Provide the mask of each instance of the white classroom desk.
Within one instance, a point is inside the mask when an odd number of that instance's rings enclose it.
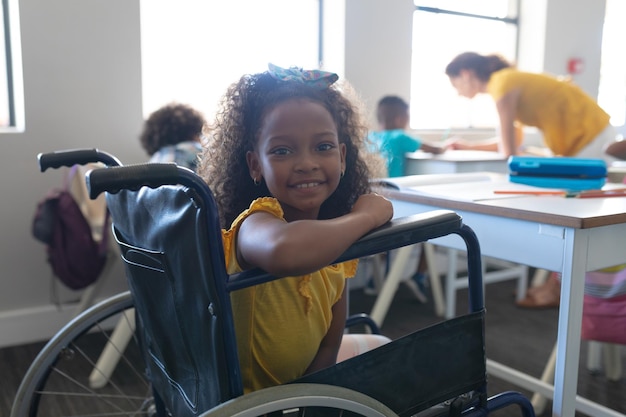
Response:
[[[456,173],[466,173],[485,172],[508,173],[508,158],[501,154],[492,151],[470,150],[455,150],[449,149],[439,155],[419,150],[405,154],[405,164],[404,171],[405,175],[447,174]],[[446,296],[442,294],[441,284],[431,281],[435,311],[438,316],[451,317],[454,313],[454,298],[453,294],[457,287],[452,284],[453,289],[446,287]],[[493,282],[494,274],[497,280],[514,278],[520,274],[520,266],[501,269],[492,274],[488,273],[485,277],[485,282]],[[447,254],[448,258],[448,269],[456,269],[456,251],[450,249]],[[527,279],[518,279],[518,290],[519,300],[525,296]],[[447,277],[447,284],[451,284],[451,278]],[[430,275],[438,275],[433,271],[429,271]],[[408,254],[402,254],[408,258]],[[492,275],[489,279],[487,275]]]
[[[576,395],[578,372],[585,272],[623,263],[626,257],[626,197],[578,199],[555,196],[495,196],[493,189],[515,189],[526,186],[508,183],[506,175],[489,173],[408,176],[389,180],[400,185],[400,189],[380,188],[376,190],[392,200],[395,218],[435,209],[451,209],[461,215],[464,223],[473,229],[477,235],[482,254],[548,270],[561,272],[562,278],[556,354],[555,380],[553,385],[488,359],[488,373],[540,394],[553,399],[553,416],[566,417],[574,416],[576,410],[598,417],[624,415]],[[373,308],[372,317],[376,320],[384,316],[400,279],[387,278]],[[465,245],[457,235],[451,235],[433,240],[434,244],[465,250]]]
[[[404,171],[406,175],[438,174],[442,174],[485,171],[490,172],[504,173],[508,172],[507,158],[497,152],[468,150],[447,150],[443,153],[437,155],[419,150],[418,151],[405,154],[405,166]]]

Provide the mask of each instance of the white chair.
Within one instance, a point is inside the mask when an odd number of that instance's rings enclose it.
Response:
[[[454,249],[435,248],[433,244],[426,242],[421,244],[426,256],[428,267],[428,277],[431,289],[435,314],[440,317],[451,318],[455,316],[456,296],[456,290],[467,287],[467,277],[458,275],[466,272],[460,268],[458,260],[464,253]],[[382,325],[391,302],[400,283],[404,283],[416,294],[416,298],[421,301],[419,293],[410,277],[415,270],[417,255],[416,247],[405,247],[392,252],[391,256],[393,261],[385,278],[384,273],[385,269],[377,256],[373,258],[373,275],[375,286],[379,291],[376,302],[370,315],[378,325]],[[512,279],[517,279],[517,298],[521,299],[525,297],[528,279],[528,267],[483,256],[483,283],[487,284]],[[442,257],[444,270],[445,294],[439,274]],[[392,281],[385,283],[385,279]]]
[[[520,300],[525,297],[528,281],[528,266],[522,265],[500,260],[495,258],[483,257],[483,281],[484,285],[507,280],[516,279],[517,283],[516,299]],[[468,281],[465,275],[458,275],[465,272],[459,270],[459,258],[464,256],[464,252],[460,252],[455,249],[446,248],[444,250],[447,257],[447,269],[445,277],[445,299],[444,318],[449,319],[455,316],[456,298],[456,293],[458,289],[467,288]],[[433,278],[438,276],[436,271],[429,271],[429,277],[431,284],[440,280]],[[440,315],[441,307],[435,311]],[[466,262],[461,262],[462,266]]]

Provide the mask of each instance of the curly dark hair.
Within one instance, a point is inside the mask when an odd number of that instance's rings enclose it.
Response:
[[[203,114],[188,105],[176,103],[170,103],[153,112],[144,123],[143,131],[140,136],[140,142],[147,154],[151,156],[164,146],[177,144],[181,142],[199,140],[205,121]]]
[[[325,88],[311,86],[301,82],[276,80],[267,72],[244,76],[228,88],[220,103],[214,124],[211,128],[211,137],[201,153],[198,172],[210,186],[218,203],[222,227],[228,228],[236,217],[247,208],[254,199],[271,195],[265,183],[254,185],[246,161],[246,153],[254,149],[264,117],[277,105],[287,100],[298,98],[306,98],[324,106],[332,116],[338,131],[339,142],[346,145],[346,167],[344,176],[333,194],[320,207],[319,219],[327,219],[337,217],[349,212],[359,196],[370,190],[369,180],[372,170],[379,162],[374,154],[366,151],[365,143],[368,129],[356,96],[347,83],[343,83],[341,90],[337,83]]]

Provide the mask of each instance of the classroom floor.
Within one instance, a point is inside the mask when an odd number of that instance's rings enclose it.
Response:
[[[557,319],[558,309],[536,310],[525,310],[517,308],[514,304],[514,281],[487,285],[486,300],[487,311],[486,320],[487,354],[489,358],[536,376],[540,375],[556,338]],[[438,321],[434,314],[431,301],[424,304],[417,301],[410,292],[400,290],[396,295],[392,306],[382,327],[382,332],[393,339]],[[29,345],[0,349],[0,373],[2,380],[0,387],[0,416],[8,416],[15,392],[24,373],[31,362],[44,344],[37,343]],[[617,410],[626,414],[626,376],[617,382],[607,381],[604,375],[591,375],[584,366],[586,355],[587,344],[583,343],[581,349],[581,365],[579,375],[578,392],[584,397]],[[350,296],[350,304],[352,312],[369,312],[376,297],[364,294],[362,290],[352,290]],[[532,394],[496,378],[491,378],[489,384],[489,395],[511,389],[520,391],[530,397]],[[515,407],[496,412],[493,417],[521,416],[521,414]],[[466,308],[466,290],[459,290],[457,312]],[[551,402],[540,416],[550,416]],[[623,361],[626,365],[626,356]]]

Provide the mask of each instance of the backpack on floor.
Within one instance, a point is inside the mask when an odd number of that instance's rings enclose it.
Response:
[[[78,168],[74,166],[66,179],[63,189],[52,190],[45,198],[38,203],[32,225],[32,234],[38,240],[46,244],[47,260],[50,265],[55,276],[66,286],[73,290],[80,290],[94,283],[101,274],[107,259],[107,238],[108,210],[106,215],[100,243],[94,240],[91,227],[69,189],[70,180]]]

